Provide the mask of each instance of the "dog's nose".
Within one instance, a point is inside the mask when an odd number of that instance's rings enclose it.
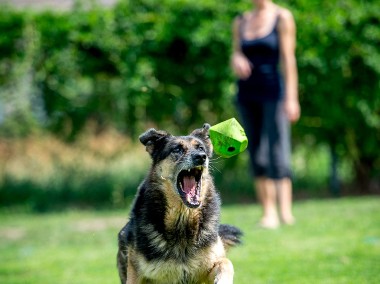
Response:
[[[205,153],[198,153],[193,156],[195,164],[198,165],[203,165],[206,160],[207,156]]]

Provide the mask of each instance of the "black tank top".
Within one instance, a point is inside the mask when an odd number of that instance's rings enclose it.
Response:
[[[279,60],[280,56],[279,52],[279,38],[277,29],[278,21],[278,15],[271,33],[263,37],[251,40],[244,39],[242,29],[245,23],[244,18],[242,18],[240,26],[241,50],[253,65],[251,76],[247,80],[239,79],[238,82],[238,99],[240,102],[255,101],[273,101],[282,99],[283,95],[283,81],[279,71]]]

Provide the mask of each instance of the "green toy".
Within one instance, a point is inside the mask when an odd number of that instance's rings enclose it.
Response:
[[[230,119],[222,122],[215,125],[211,127],[209,131],[211,140],[214,148],[214,152],[220,156],[225,158],[229,158],[242,152],[246,149],[248,144],[248,140],[243,128],[235,118]]]

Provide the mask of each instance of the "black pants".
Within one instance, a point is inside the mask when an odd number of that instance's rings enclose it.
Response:
[[[248,138],[248,148],[254,176],[259,177],[265,177],[274,179],[291,178],[290,153],[291,155],[290,124],[283,107],[283,101],[274,101],[256,102],[250,102],[238,103],[238,106],[243,124]]]

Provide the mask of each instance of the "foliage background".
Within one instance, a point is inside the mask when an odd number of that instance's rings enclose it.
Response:
[[[183,133],[201,125],[206,121],[212,124],[237,115],[234,103],[235,87],[229,64],[231,48],[231,22],[236,15],[250,8],[250,1],[232,2],[209,0],[195,3],[189,0],[125,0],[110,8],[97,5],[92,1],[79,1],[71,11],[25,11],[3,6],[0,10],[0,130],[2,149],[2,172],[0,198],[4,205],[16,199],[46,206],[48,200],[75,200],[80,203],[92,188],[98,188],[98,201],[105,200],[114,204],[123,196],[129,196],[135,191],[126,189],[128,182],[133,189],[144,171],[137,173],[126,166],[109,170],[108,164],[121,165],[130,156],[125,147],[143,131],[152,126],[178,133]],[[298,174],[306,170],[318,172],[326,159],[326,154],[311,168],[313,154],[317,155],[321,149],[339,161],[339,166],[349,168],[345,173],[353,176],[343,180],[352,184],[350,192],[370,193],[380,189],[380,145],[380,50],[380,12],[375,1],[338,1],[295,0],[278,2],[293,11],[297,26],[297,54],[300,82],[301,120],[293,128],[294,144],[307,162],[298,166]],[[238,191],[243,200],[250,192],[250,181],[247,168],[247,156],[241,154],[236,158],[217,162],[216,181],[232,200]],[[17,139],[46,136],[74,148],[69,154],[63,150],[57,151],[41,142],[44,155],[32,158],[32,166],[25,159],[11,170]],[[123,135],[114,135],[115,141],[125,141],[124,146],[115,147],[111,154],[87,153],[95,160],[86,164],[83,151],[79,153],[74,149],[83,149],[84,134],[99,136],[109,133],[110,128]],[[308,173],[303,180],[295,180],[305,187],[314,183],[311,177],[313,173]],[[36,165],[39,158],[46,156],[51,163],[41,160],[46,170],[42,171]],[[66,162],[63,152],[76,158]],[[20,165],[26,168],[23,174]]]

